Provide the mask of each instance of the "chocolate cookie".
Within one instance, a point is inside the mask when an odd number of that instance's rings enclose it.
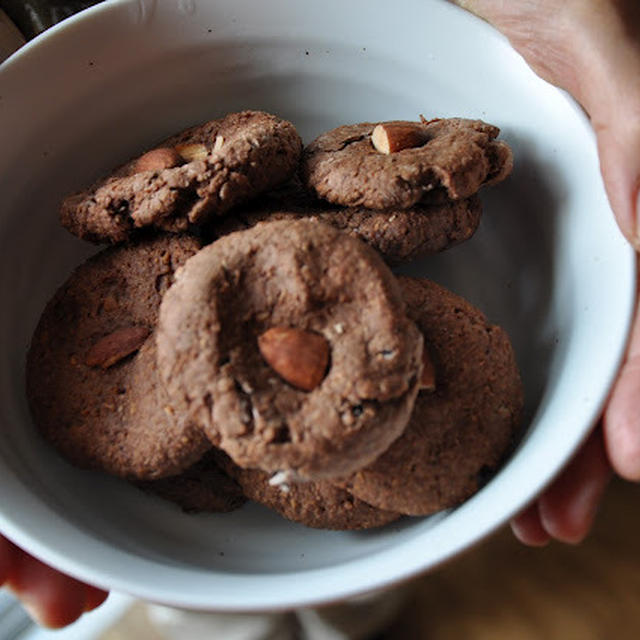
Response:
[[[301,139],[291,123],[262,112],[244,111],[194,127],[168,139],[142,156],[126,164],[85,191],[67,197],[62,203],[60,217],[63,226],[78,237],[96,242],[120,242],[127,239],[137,229],[151,227],[172,231],[183,231],[202,223],[213,216],[222,214],[262,192],[287,180],[296,169],[302,149]]]
[[[405,141],[382,152],[375,148],[371,138],[377,125],[369,123],[342,126],[321,135],[306,147],[303,154],[303,182],[322,198],[338,205],[376,209],[408,209],[420,203],[441,201],[444,193],[451,200],[467,198],[477,192],[481,186],[499,181],[511,173],[512,157],[509,147],[503,142],[495,141],[500,129],[480,121],[454,118],[417,122],[396,121],[381,124],[391,131],[404,131]],[[414,133],[406,136],[406,129]]]
[[[334,208],[320,205],[297,208],[276,209],[256,203],[252,209],[240,208],[231,214],[214,222],[210,231],[215,239],[231,232],[252,227],[260,221],[293,220],[304,218],[330,225],[362,240],[378,251],[387,263],[394,265],[445,250],[470,238],[476,230],[480,222],[482,210],[480,199],[475,195],[465,199],[429,205],[416,205],[410,209],[375,210],[362,207]]]
[[[375,462],[338,484],[358,497],[381,508],[413,515],[426,515],[458,504],[476,492],[495,470],[510,449],[517,431],[522,404],[522,387],[511,344],[503,329],[489,323],[482,313],[460,297],[429,281],[401,277],[401,282],[410,315],[422,331],[427,349],[435,366],[435,391],[422,390],[418,396],[411,420],[404,433]]]
[[[305,482],[274,484],[268,473],[255,469],[241,469],[226,456],[219,460],[220,464],[230,476],[236,480],[247,497],[276,511],[285,518],[314,528],[338,530],[360,530],[382,526],[398,519],[400,514],[378,509],[356,498],[351,494],[335,486],[328,481]]]
[[[172,282],[176,269],[198,250],[199,244],[190,237],[166,236],[138,244],[105,250],[78,267],[47,305],[34,334],[27,360],[27,393],[35,424],[43,435],[70,461],[81,467],[101,469],[116,475],[131,478],[151,479],[179,473],[197,461],[210,446],[202,432],[187,421],[175,419],[174,411],[156,375],[156,348],[153,334],[162,295]]]
[[[240,466],[274,472],[282,470],[311,480],[351,472],[376,458],[405,428],[416,396],[421,365],[422,339],[415,325],[406,316],[399,284],[377,254],[361,242],[326,225],[303,220],[262,223],[248,230],[227,235],[194,256],[177,275],[176,281],[162,300],[158,330],[158,359],[160,372],[177,410],[200,423],[214,444],[220,446]]]
[[[239,484],[223,471],[216,459],[213,451],[209,451],[196,463],[178,475],[155,480],[136,482],[137,486],[145,491],[177,504],[186,512],[230,512],[240,507],[247,501]]]

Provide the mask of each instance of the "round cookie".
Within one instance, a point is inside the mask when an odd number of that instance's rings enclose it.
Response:
[[[363,207],[329,208],[318,204],[314,207],[274,209],[258,204],[246,211],[244,207],[213,223],[210,230],[213,236],[218,238],[234,231],[249,228],[261,221],[292,220],[303,218],[327,224],[356,237],[373,247],[388,264],[395,265],[445,250],[469,239],[477,229],[481,218],[482,210],[480,199],[476,195],[457,201],[447,200],[443,203],[416,205],[409,209],[381,210],[367,209]]]
[[[490,324],[482,313],[460,297],[429,281],[400,277],[409,314],[418,324],[435,368],[436,387],[434,392],[423,390],[418,396],[410,422],[405,431],[374,463],[339,482],[339,486],[377,507],[411,515],[427,515],[459,504],[481,488],[510,450],[518,429],[523,400],[521,382],[513,351],[507,335],[501,328]]]
[[[68,197],[61,204],[60,221],[73,235],[95,242],[120,242],[130,238],[135,231],[144,227],[152,227],[169,231],[184,231],[228,210],[285,181],[293,174],[298,164],[302,148],[301,139],[291,123],[266,113],[255,111],[243,111],[191,128],[168,139],[142,156],[129,162],[86,190]]]
[[[477,192],[481,186],[501,181],[511,172],[512,156],[509,147],[503,142],[495,140],[500,129],[481,121],[453,118],[418,122],[395,121],[383,124],[414,128],[421,144],[387,154],[379,151],[373,146],[372,135],[377,123],[365,123],[342,126],[321,135],[304,149],[302,166],[303,182],[320,197],[330,202],[344,206],[377,209],[408,209],[419,203],[430,202],[432,197],[441,202],[444,193],[451,200],[467,198]]]
[[[164,236],[134,245],[107,249],[79,266],[46,306],[35,332],[27,358],[27,394],[34,421],[41,434],[73,463],[82,467],[99,469],[127,478],[150,479],[179,473],[197,461],[211,445],[199,429],[176,416],[157,375],[155,340],[153,336],[162,295],[172,282],[175,270],[199,249],[199,244],[190,237]]]
[[[274,510],[287,519],[314,528],[337,530],[361,530],[382,526],[398,519],[400,514],[375,508],[327,481],[296,482],[281,484],[271,483],[269,473],[256,469],[244,469],[234,464],[227,456],[219,459],[220,466],[240,485],[245,496]]]
[[[191,513],[200,512],[229,512],[237,509],[247,501],[240,486],[224,472],[218,463],[213,451],[209,451],[196,463],[178,475],[149,481],[140,481],[136,483],[138,487],[147,492],[177,504],[183,511]]]
[[[328,226],[304,220],[261,223],[248,230],[227,235],[197,254],[186,263],[162,301],[157,335],[159,369],[176,410],[200,423],[212,441],[242,467],[285,472],[311,480],[348,473],[375,459],[404,430],[414,403],[421,368],[422,338],[414,323],[407,318],[398,282],[376,253],[363,243]]]

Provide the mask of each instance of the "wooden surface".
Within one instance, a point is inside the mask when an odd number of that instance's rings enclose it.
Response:
[[[471,551],[416,582],[416,590],[411,602],[384,638],[388,640],[561,640],[636,640],[640,638],[640,486],[615,480],[605,499],[591,535],[580,545],[574,547],[553,543],[542,549],[529,549],[520,545],[506,529]]]

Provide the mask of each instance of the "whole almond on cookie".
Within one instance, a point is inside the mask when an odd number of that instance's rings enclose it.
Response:
[[[198,143],[190,143],[186,144],[180,144],[175,147],[177,152],[184,161],[191,162],[197,160],[205,159],[209,153],[207,148],[204,144]]]
[[[133,173],[138,173],[146,171],[160,171],[178,166],[184,162],[178,151],[172,148],[158,148],[150,151],[138,158],[135,163],[133,169]]]
[[[374,148],[384,154],[391,154],[405,149],[418,147],[424,144],[429,140],[423,128],[418,125],[409,124],[383,123],[377,125],[373,130],[371,138]]]
[[[307,391],[311,391],[321,383],[326,373],[329,360],[329,345],[326,339],[319,334],[294,328],[284,327],[273,327],[258,337],[258,346],[261,354],[267,363],[286,381],[295,387]]]
[[[94,344],[86,355],[85,362],[88,366],[106,369],[112,366],[124,358],[138,350],[146,340],[150,333],[148,328],[140,326],[132,326],[117,330],[112,333],[107,335]]]

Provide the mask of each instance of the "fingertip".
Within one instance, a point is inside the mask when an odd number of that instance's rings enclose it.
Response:
[[[605,454],[604,445],[599,428],[589,439],[577,455],[554,482],[539,499],[538,506],[542,526],[553,539],[569,544],[577,544],[583,541],[591,529],[602,497],[611,477],[611,470]]]
[[[523,511],[513,518],[510,523],[512,531],[517,540],[528,546],[535,547],[544,547],[550,542],[551,538],[542,525],[538,509],[537,503],[533,503]]]
[[[640,356],[635,355],[626,362],[622,370],[613,392],[603,420],[606,450],[614,470],[623,478],[635,482],[640,481],[640,416],[637,410],[637,403],[640,396]]]
[[[8,583],[11,589],[21,601],[26,611],[39,625],[52,629],[58,629],[66,626],[77,620],[84,613],[85,599],[85,585],[70,577],[60,573],[27,554],[23,553],[18,567],[10,578]]]
[[[612,465],[619,476],[624,479],[632,482],[636,482],[640,481],[640,444],[635,436],[631,434],[624,424],[619,424],[614,433],[609,432],[607,440],[607,447]]]
[[[0,535],[0,586],[4,585],[9,578],[11,574],[16,557],[20,553],[19,549],[8,540]]]
[[[640,242],[638,224],[638,177],[640,173],[640,168],[637,157],[635,144],[638,139],[637,135],[627,131],[617,123],[612,123],[611,119],[602,121],[595,118],[592,123],[597,136],[601,172],[608,198],[620,231],[636,250],[640,247]]]
[[[89,612],[97,608],[105,602],[108,597],[109,593],[95,587],[90,586],[86,586],[85,600],[84,607],[84,613]]]

